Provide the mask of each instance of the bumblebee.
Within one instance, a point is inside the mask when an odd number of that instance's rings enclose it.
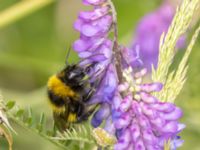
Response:
[[[97,106],[88,106],[87,102],[89,101],[95,90],[95,89],[89,81],[89,79],[88,74],[90,70],[92,65],[90,65],[84,68],[85,67],[81,67],[77,64],[73,64],[75,65],[68,65],[61,71],[55,75],[54,75],[49,78],[47,86],[48,90],[48,95],[51,108],[52,107],[54,119],[56,125],[59,129],[63,129],[68,128],[69,123],[78,123],[88,119],[88,118],[94,111],[96,107]]]

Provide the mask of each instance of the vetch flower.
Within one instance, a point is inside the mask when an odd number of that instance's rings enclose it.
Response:
[[[119,82],[117,75],[115,66],[112,64],[111,64],[106,68],[106,72],[101,81],[94,95],[90,100],[89,104],[91,104],[100,103],[101,105],[99,109],[94,115],[91,122],[94,127],[97,127],[105,120],[106,123],[109,122],[111,127],[112,117],[109,117],[112,115],[113,107],[114,103],[116,105],[120,103],[120,94],[116,91],[119,91],[117,89]],[[121,47],[122,48],[123,48],[124,53],[123,58],[127,60],[125,61],[128,61],[132,62],[132,66],[140,66],[141,64],[141,63],[137,55],[131,59],[129,59],[128,55],[127,51],[128,52],[127,48]],[[124,105],[126,104],[122,104],[122,108]],[[113,133],[114,135],[113,129],[111,133]]]
[[[113,57],[113,53],[114,45],[116,41],[108,38],[109,33],[113,30],[116,19],[114,15],[112,4],[107,0],[83,0],[83,4],[92,5],[94,9],[93,10],[80,12],[78,18],[75,23],[74,26],[75,29],[80,32],[80,38],[74,42],[73,47],[78,54],[81,59],[80,64],[82,66],[95,63],[95,65],[92,72],[101,72],[96,74],[98,74],[100,79],[96,88],[96,92],[95,93],[88,103],[90,105],[99,103],[101,104],[100,108],[94,115],[91,122],[94,127],[98,127],[104,119],[110,121],[109,117],[111,112],[111,106],[114,95],[119,81],[117,76],[116,69]],[[134,66],[139,66],[140,63],[138,51],[132,51],[124,47],[123,48],[119,46],[120,50],[123,49],[123,59],[127,61]],[[97,80],[93,74],[93,80]]]
[[[75,29],[80,32],[80,38],[76,41],[75,41],[73,46],[74,50],[78,52],[79,57],[83,60],[80,64],[83,65],[91,63],[96,63],[98,64],[98,68],[106,68],[109,63],[111,62],[112,54],[112,49],[113,43],[109,38],[108,40],[108,36],[112,27],[113,21],[112,13],[110,5],[106,4],[107,0],[83,0],[84,5],[85,4],[94,6],[94,10],[80,12],[78,18],[75,23],[74,26]]]
[[[171,140],[170,145],[171,150],[175,150],[179,147],[182,146],[183,142],[185,141],[183,140],[182,139],[181,141],[180,136],[176,136],[175,138]]]
[[[102,122],[102,121],[106,119],[110,116],[111,112],[111,107],[113,96],[114,98],[115,91],[118,85],[118,82],[116,74],[115,68],[112,64],[108,66],[106,73],[103,78],[100,85],[99,86],[94,96],[91,98],[90,103],[102,103],[101,107],[100,108],[94,115],[91,122],[94,127],[98,127]]]
[[[123,67],[125,68],[130,65],[133,68],[141,68],[143,66],[143,62],[140,57],[140,48],[137,44],[135,47],[131,49],[126,47],[121,46],[122,60]]]
[[[162,88],[162,84],[156,83],[142,84],[142,78],[148,70],[144,69],[137,73],[133,74],[133,69],[130,67],[124,71],[124,76],[127,82],[127,83],[119,86],[118,90],[121,92],[125,92],[125,96],[120,98],[119,102],[114,104],[113,116],[113,120],[117,135],[118,142],[115,146],[114,150],[123,150],[127,149],[134,150],[146,150],[144,149],[153,150],[163,150],[165,142],[169,140],[171,141],[171,149],[175,149],[181,145],[183,141],[178,138],[177,134],[183,130],[184,126],[178,121],[182,115],[181,109],[174,104],[166,102],[162,102],[155,97],[150,93],[155,92],[159,92]],[[134,79],[131,77],[134,76]]]
[[[81,12],[74,26],[76,30],[80,32],[80,38],[75,42],[73,46],[81,59],[80,65],[86,65],[94,63],[94,70],[98,71],[99,69],[101,75],[95,88],[95,92],[92,97],[88,102],[88,105],[99,104],[99,108],[94,114],[91,120],[91,123],[97,136],[95,136],[100,146],[105,147],[109,145],[115,143],[114,136],[117,138],[117,142],[114,146],[115,150],[122,150],[126,149],[131,150],[163,150],[167,142],[171,149],[174,150],[183,144],[183,142],[178,135],[182,130],[186,126],[178,122],[182,115],[182,110],[174,104],[165,99],[155,97],[156,93],[161,93],[163,86],[166,87],[166,82],[162,82],[164,85],[158,82],[148,83],[143,83],[142,81],[149,68],[137,71],[142,63],[139,56],[141,51],[142,60],[148,62],[147,67],[151,65],[150,59],[157,60],[159,39],[162,32],[167,30],[174,14],[174,9],[166,2],[158,10],[144,18],[144,19],[139,26],[135,42],[132,49],[127,48],[119,45],[117,41],[116,13],[110,0],[83,0],[84,4],[91,5],[95,8],[91,11],[87,11]],[[112,30],[114,33],[114,39],[108,38],[109,34]],[[98,128],[101,124],[104,129]],[[150,28],[146,28],[149,23]],[[178,36],[175,41],[174,46],[178,38]],[[183,7],[183,10],[188,10]],[[106,141],[101,138],[104,137]]]
[[[157,65],[159,48],[160,37],[163,32],[165,32],[166,33],[175,13],[175,7],[171,5],[168,1],[164,1],[164,2],[158,9],[153,12],[148,14],[141,19],[138,25],[134,34],[135,34],[134,41],[133,39],[132,49],[135,49],[136,45],[140,47],[140,56],[143,61],[144,65],[148,70],[149,71],[151,71],[151,67],[153,64],[156,69]],[[177,48],[179,49],[184,48],[185,44],[186,37],[182,36],[177,43]]]
[[[76,41],[74,43],[73,47],[78,54],[81,59],[80,65],[84,66],[90,64],[95,64],[93,68],[95,72],[100,72],[98,77],[99,81],[97,81],[98,86],[96,87],[96,91],[93,96],[88,103],[88,105],[97,104],[101,104],[99,109],[95,113],[91,121],[91,123],[94,127],[98,127],[105,119],[108,123],[111,119],[110,115],[111,113],[111,105],[113,96],[118,85],[118,79],[116,74],[116,70],[113,59],[113,54],[114,40],[108,38],[114,23],[113,16],[113,12],[111,4],[106,0],[83,0],[83,3],[87,5],[92,5],[94,9],[93,10],[80,12],[77,20],[74,25],[75,29],[80,32],[80,38]],[[94,76],[93,77],[94,80],[98,80]]]

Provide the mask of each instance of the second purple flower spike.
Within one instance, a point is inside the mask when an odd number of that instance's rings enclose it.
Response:
[[[165,0],[161,6],[156,10],[153,12],[148,14],[141,19],[137,27],[135,32],[135,36],[132,45],[132,49],[134,50],[136,46],[139,46],[140,50],[140,56],[144,63],[144,65],[148,70],[148,72],[151,72],[151,67],[153,64],[156,69],[157,65],[159,48],[160,37],[163,32],[165,32],[166,33],[175,13],[175,7],[171,5],[168,1]],[[177,44],[177,48],[179,49],[184,48],[185,44],[186,37],[182,36],[179,40]]]

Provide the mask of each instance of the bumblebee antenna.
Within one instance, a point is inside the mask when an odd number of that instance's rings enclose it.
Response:
[[[69,65],[69,61],[68,61],[71,49],[71,45],[70,45],[67,51],[66,60],[66,65]]]

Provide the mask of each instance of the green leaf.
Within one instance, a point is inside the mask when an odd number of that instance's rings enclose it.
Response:
[[[28,117],[25,121],[25,123],[29,126],[31,126],[33,123],[32,110],[30,107],[28,110]]]
[[[24,109],[20,109],[22,108],[18,109],[18,110],[15,115],[16,117],[21,118],[22,117],[24,113]]]
[[[45,121],[45,116],[43,112],[40,117],[40,120],[36,127],[38,131],[38,132],[42,132],[44,127]]]
[[[14,101],[8,101],[6,104],[6,108],[9,110],[13,108],[14,107],[16,102]]]
[[[71,128],[66,130],[66,131],[62,133],[58,132],[56,137],[52,137],[53,140],[66,141],[75,141],[87,143],[92,145],[96,144],[96,143],[93,137],[92,136],[91,128],[89,125],[88,127],[84,125],[78,125],[76,126]]]

